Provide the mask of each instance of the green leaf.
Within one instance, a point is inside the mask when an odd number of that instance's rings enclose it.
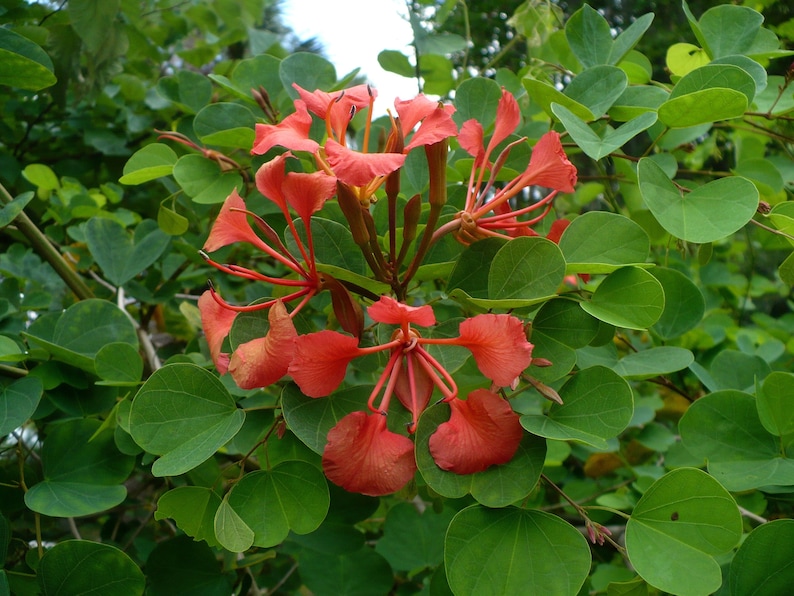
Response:
[[[152,143],[140,149],[133,154],[124,166],[123,175],[119,180],[120,183],[128,185],[136,185],[172,174],[174,166],[178,159],[177,154],[167,145],[160,143]]]
[[[577,594],[589,573],[591,561],[590,551],[585,539],[575,528],[555,515],[535,510],[514,508],[490,509],[474,504],[459,512],[451,522],[445,538],[445,565],[450,588],[457,594],[476,594],[480,596],[512,594]]]
[[[671,346],[657,346],[649,349],[630,353],[621,359],[613,369],[624,378],[644,379],[672,373],[687,368],[694,360],[694,356],[690,350],[683,348]]]
[[[293,87],[293,82],[308,91],[314,91],[315,89],[330,90],[337,80],[335,67],[329,61],[317,54],[304,52],[296,52],[283,59],[279,66],[279,74],[281,81],[289,96],[293,99],[298,98],[298,93]]]
[[[261,86],[266,90],[272,101],[276,99],[283,88],[279,72],[281,60],[273,55],[263,54],[239,61],[231,75],[231,81],[239,92],[239,95],[243,97],[249,102],[255,103],[251,94],[251,89],[257,89]]]
[[[225,102],[211,103],[200,110],[194,118],[193,127],[196,134],[203,144],[250,150],[255,138],[255,133],[254,129],[256,122],[254,115],[247,107],[237,104]]]
[[[89,419],[77,419],[64,422],[52,427],[44,443],[41,455],[45,480],[33,486],[25,494],[25,503],[32,510],[54,517],[73,517],[93,514],[110,508],[122,502],[126,496],[126,488],[120,483],[126,480],[134,464],[134,458],[122,455],[115,447],[112,429],[100,430],[100,421]]]
[[[31,191],[29,191],[19,195],[10,202],[0,207],[0,229],[8,225],[16,219],[16,218],[33,198],[35,194]]]
[[[627,427],[633,415],[634,403],[632,390],[626,381],[610,369],[600,366],[594,366],[580,371],[569,379],[558,391],[564,405],[552,404],[547,415],[525,415],[521,417],[521,425],[530,432],[549,439],[566,440],[576,440],[602,450],[608,448],[606,440],[615,437]]]
[[[36,186],[39,192],[39,197],[44,198],[49,196],[49,191],[60,189],[61,187],[58,177],[55,173],[49,166],[42,164],[29,164],[22,171],[23,177]]]
[[[180,157],[173,168],[173,175],[175,179],[187,195],[191,197],[196,204],[212,204],[224,202],[234,189],[241,190],[243,186],[242,177],[234,172],[224,172],[218,163],[199,155],[191,154]]]
[[[712,63],[696,69],[685,75],[675,86],[670,95],[670,99],[709,89],[729,89],[741,92],[746,96],[748,105],[752,102],[755,92],[755,82],[748,72],[741,68],[730,64]]]
[[[585,68],[602,64],[615,64],[619,59],[611,63],[613,43],[610,26],[602,15],[589,5],[585,4],[570,17],[565,26],[565,36],[574,54]]]
[[[383,50],[378,55],[378,63],[385,71],[394,73],[404,77],[410,78],[414,77],[416,73],[415,69],[410,63],[408,59],[402,52],[395,50]]]
[[[457,288],[464,291],[471,297],[484,299],[488,297],[488,279],[490,271],[490,265],[499,249],[503,247],[507,240],[499,238],[491,237],[476,242],[465,248],[456,261],[453,269],[448,278],[447,287],[448,293]]]
[[[632,565],[644,580],[658,589],[683,596],[705,596],[716,591],[722,583],[720,567],[714,557],[727,553],[738,544],[742,533],[741,515],[733,498],[716,480],[700,470],[689,468],[680,468],[667,474],[655,482],[644,494],[636,506],[626,526],[626,550]]]
[[[117,286],[121,286],[151,265],[162,255],[171,240],[169,236],[156,227],[147,233],[148,228],[140,225],[132,239],[126,230],[114,220],[102,217],[93,217],[85,224],[85,238],[90,252],[108,280]]]
[[[680,42],[672,45],[668,49],[666,55],[666,64],[671,73],[676,76],[684,76],[698,68],[704,66],[710,62],[710,58],[705,50],[692,44]]]
[[[244,411],[237,408],[234,400],[218,378],[208,371],[196,365],[184,363],[176,363],[159,368],[141,388],[133,401],[130,417],[130,432],[137,444],[149,452],[161,456],[152,467],[152,473],[156,476],[173,476],[182,474],[196,467],[210,457],[236,434],[243,424],[245,417]]]
[[[658,108],[658,117],[660,122],[671,128],[682,128],[741,117],[748,108],[748,104],[746,95],[736,90],[724,88],[710,88],[669,99]]]
[[[97,374],[102,380],[98,384],[118,386],[134,386],[140,382],[143,371],[143,361],[137,349],[129,344],[120,342],[113,342],[102,347],[97,354],[95,360],[95,367]]]
[[[647,13],[633,20],[630,26],[624,29],[614,40],[610,54],[610,64],[619,64],[623,59],[635,46],[653,22],[654,17],[654,13]]]
[[[794,541],[794,519],[776,519],[755,528],[742,543],[732,560],[728,576],[731,595],[754,596],[776,596],[786,593],[794,582],[794,568],[790,554],[790,548]]]
[[[732,390],[722,390],[707,395],[695,401],[688,409],[679,422],[679,429],[684,446],[694,456],[707,461],[709,473],[728,489],[735,492],[749,490],[770,485],[794,485],[794,460],[781,457],[779,438],[769,433],[761,423],[754,398],[748,394]]]
[[[173,236],[178,236],[184,234],[189,228],[189,221],[187,217],[181,215],[174,210],[166,207],[165,203],[169,199],[165,199],[159,206],[157,218],[158,227],[167,234]]]
[[[616,129],[607,125],[603,137],[599,134],[564,106],[552,102],[551,108],[553,112],[562,123],[573,139],[588,156],[597,161],[608,155],[622,146],[637,135],[651,126],[657,121],[657,115],[653,112],[645,112],[626,122]]]
[[[33,377],[24,377],[4,386],[0,386],[0,436],[4,437],[25,423],[34,413],[41,399],[43,391],[43,385],[40,379]]]
[[[639,161],[638,172],[639,184],[643,199],[654,216],[668,233],[689,242],[706,243],[722,239],[741,229],[753,216],[758,206],[759,196],[756,187],[747,179],[731,176],[709,182],[684,195],[675,186],[660,167],[652,159],[644,158]]]
[[[589,109],[577,101],[570,98],[550,84],[529,77],[525,77],[522,82],[533,102],[537,102],[544,112],[553,118],[557,118],[551,107],[553,103],[555,103],[563,106],[582,120],[587,122],[595,120],[595,117]]]
[[[221,504],[221,499],[215,492],[208,488],[197,486],[180,486],[167,491],[159,498],[154,516],[156,520],[171,518],[182,531],[196,540],[205,540],[208,545],[216,547],[220,546],[215,536],[214,529],[214,520],[216,512]]]
[[[661,317],[653,326],[653,330],[664,340],[669,340],[680,336],[694,328],[702,319],[705,312],[705,300],[699,288],[684,274],[676,270],[656,266],[648,271],[661,283],[665,296],[665,305]]]
[[[194,541],[190,537],[182,535],[175,538],[158,543],[148,556],[146,565],[147,595],[156,596],[167,596],[200,594],[204,596],[227,596],[232,593],[235,574],[224,574],[215,552],[204,543]]]
[[[498,104],[501,97],[501,90],[498,84],[493,80],[479,77],[464,80],[456,90],[455,99],[456,112],[454,116],[456,121],[460,124],[471,119],[477,120],[486,132],[494,122]]]
[[[196,114],[212,100],[212,85],[208,78],[200,73],[185,69],[180,69],[176,75],[161,78],[156,88],[162,96],[176,104],[190,114]]]
[[[115,596],[141,596],[144,592],[146,581],[141,569],[127,554],[113,546],[85,540],[69,540],[57,544],[45,552],[39,564],[37,576],[40,587],[45,595],[56,594],[94,594],[111,593]]]
[[[778,371],[771,373],[764,379],[756,398],[759,418],[765,429],[774,435],[781,436],[789,435],[794,433],[794,374]]]
[[[215,513],[214,524],[214,529],[217,540],[223,548],[232,552],[239,553],[246,551],[253,545],[255,536],[254,532],[239,515],[231,505],[228,500],[228,492],[227,495],[223,500]]]
[[[261,547],[275,546],[284,541],[290,531],[300,534],[307,534],[317,529],[325,518],[328,511],[330,501],[327,483],[322,472],[316,466],[300,461],[289,461],[278,464],[268,471],[257,471],[246,474],[232,489],[228,495],[228,503],[245,525],[253,531],[253,545]]]
[[[67,10],[72,26],[91,53],[97,53],[108,37],[108,24],[114,21],[121,7],[121,0],[71,0],[67,6]]]
[[[559,245],[566,262],[566,273],[609,273],[625,265],[643,264],[647,261],[650,250],[650,241],[646,232],[636,223],[622,215],[598,211],[590,211],[576,217],[566,229],[560,239]]]
[[[345,594],[360,596],[383,596],[390,592],[394,583],[394,573],[387,561],[379,554],[367,546],[356,552],[340,554],[326,554],[307,549],[301,554],[300,567],[300,577],[314,596],[335,596]]]
[[[437,466],[430,453],[429,442],[431,436],[441,424],[449,419],[449,407],[443,404],[437,404],[426,409],[420,418],[416,434],[416,456],[418,469],[426,483],[437,493],[450,498],[458,498],[470,493],[480,503],[489,507],[503,507],[525,498],[533,489],[539,480],[546,454],[546,442],[538,437],[528,434],[524,436],[514,457],[506,464],[492,466],[484,471],[468,475],[461,475],[443,470]]]
[[[723,5],[713,7],[705,12],[698,21],[699,28],[712,58],[719,58],[730,55],[743,54],[750,50],[761,28],[764,18],[760,13],[748,7],[742,6]]]
[[[109,301],[97,299],[87,299],[74,304],[58,317],[54,325],[50,325],[52,319],[42,317],[33,323],[24,335],[47,350],[54,358],[93,374],[95,374],[94,357],[107,343],[122,342],[134,346],[138,345],[137,333],[131,321],[122,311]]]
[[[612,66],[601,65],[591,67],[578,74],[564,90],[564,94],[580,103],[589,109],[595,118],[600,118],[622,94],[628,85],[627,75],[619,68]]]
[[[388,511],[383,528],[383,536],[377,543],[375,547],[376,552],[384,556],[394,569],[407,571],[435,567],[442,562],[444,535],[454,513],[446,507],[440,513],[428,508],[421,512],[411,503],[398,503]]]
[[[564,279],[565,273],[565,260],[557,245],[547,239],[538,237],[518,237],[505,244],[496,254],[491,265],[488,282],[488,297],[493,300],[510,300],[529,301],[536,298],[546,297],[554,295]]]
[[[630,329],[646,329],[658,321],[664,309],[665,297],[661,284],[647,271],[637,267],[627,266],[610,273],[597,287],[589,302],[582,302],[582,308],[591,315],[609,324]]]
[[[0,27],[0,85],[32,91],[37,91],[52,86],[57,82],[52,61],[45,51],[32,41],[5,27]]]

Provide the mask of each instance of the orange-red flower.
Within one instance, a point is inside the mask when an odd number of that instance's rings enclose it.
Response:
[[[481,452],[472,454],[472,468],[480,469],[509,460],[517,447],[514,443],[515,429],[509,422],[505,407],[512,412],[508,403],[500,397],[485,391],[500,402],[491,413],[491,406],[497,402],[477,396],[459,405],[457,385],[451,375],[425,348],[430,345],[458,345],[470,350],[480,371],[498,387],[511,385],[531,363],[532,344],[528,343],[522,322],[511,315],[493,314],[478,315],[461,322],[459,336],[452,338],[424,338],[416,328],[435,325],[435,316],[430,305],[412,307],[383,295],[367,312],[374,321],[396,326],[390,341],[380,345],[360,348],[355,338],[330,330],[299,336],[295,339],[295,352],[288,371],[303,393],[312,397],[326,396],[336,390],[345,378],[348,365],[355,358],[376,352],[389,351],[389,359],[368,400],[367,407],[372,414],[361,412],[345,417],[330,433],[323,460],[329,478],[348,490],[373,494],[384,487],[374,481],[378,469],[394,450],[404,453],[408,439],[387,430],[381,419],[387,414],[392,396],[396,395],[400,402],[413,416],[407,431],[413,432],[419,416],[427,406],[434,388],[438,388],[445,401],[451,404],[453,417],[440,433],[462,433],[472,439],[460,438],[449,450],[441,449],[440,454],[447,460],[457,462],[468,445]],[[391,493],[411,479],[414,470],[401,459],[397,469],[386,475]],[[474,416],[485,409],[489,412],[484,422],[469,428]],[[489,438],[480,429],[493,427],[500,431]],[[465,465],[443,464],[453,471],[468,469]],[[491,443],[502,442],[501,434],[507,433],[505,448]],[[479,449],[482,442],[487,443],[488,449]]]
[[[487,236],[521,235],[519,230],[534,225],[547,215],[551,208],[552,201],[558,192],[573,192],[577,179],[576,169],[567,158],[557,132],[551,131],[543,135],[535,145],[527,168],[518,176],[500,188],[496,185],[496,177],[505,162],[512,148],[527,139],[520,139],[507,145],[492,163],[491,158],[493,153],[520,124],[520,113],[518,105],[513,95],[503,89],[497,109],[494,131],[486,147],[484,140],[484,132],[481,124],[473,119],[464,123],[458,136],[459,144],[474,157],[474,163],[469,180],[464,208],[458,213],[456,218],[436,231],[435,237],[451,231],[464,245]],[[551,189],[550,193],[524,207],[513,207],[510,202],[531,185]],[[539,214],[526,219],[522,217],[540,210]]]

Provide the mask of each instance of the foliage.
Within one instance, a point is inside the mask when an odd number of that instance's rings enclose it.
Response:
[[[688,29],[661,45],[662,17],[649,13],[615,24],[587,4],[573,11],[533,0],[520,4],[502,25],[528,42],[525,64],[476,46],[489,60],[476,76],[460,67],[467,31],[444,28],[474,11],[475,3],[416,3],[413,22],[419,59],[385,47],[380,63],[407,77],[419,71],[425,92],[442,98],[395,105],[399,123],[372,110],[389,104],[317,54],[294,51],[269,2],[214,0],[178,4],[74,0],[57,5],[6,1],[0,31],[0,182],[0,553],[0,593],[229,594],[293,593],[338,594],[778,594],[791,584],[794,394],[791,287],[794,282],[793,138],[794,70],[788,66],[791,22],[765,22],[756,6],[675,7]],[[654,71],[648,56],[664,47],[666,73]]]

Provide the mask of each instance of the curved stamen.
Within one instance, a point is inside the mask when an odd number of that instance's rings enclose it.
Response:
[[[456,398],[458,392],[456,383],[447,370],[425,350],[421,346],[417,346],[415,350],[417,357],[417,362],[423,367],[430,377],[433,382],[439,389],[444,396],[444,401],[450,401]],[[443,379],[439,377],[439,373]]]

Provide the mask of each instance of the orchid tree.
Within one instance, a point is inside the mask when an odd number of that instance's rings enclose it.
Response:
[[[786,28],[764,24],[762,14],[745,6],[721,4],[697,16],[682,2],[691,40],[668,48],[665,78],[657,80],[642,48],[657,24],[652,13],[616,25],[588,5],[565,17],[556,5],[526,1],[506,22],[527,51],[523,70],[456,68],[468,56],[467,35],[433,33],[453,5],[412,15],[415,55],[384,49],[383,67],[418,79],[425,91],[408,98],[385,98],[356,71],[343,75],[316,53],[290,53],[256,27],[256,1],[234,10],[219,0],[212,5],[231,20],[224,25],[197,9],[189,15],[214,35],[186,40],[178,55],[191,67],[175,68],[141,97],[158,114],[141,147],[128,148],[116,180],[90,188],[42,162],[19,169],[31,191],[4,192],[0,223],[12,242],[0,257],[0,351],[3,497],[0,544],[7,554],[0,587],[18,593],[394,594],[782,594],[792,583],[792,462],[791,284],[794,69],[787,65]],[[0,67],[0,82],[43,94],[59,71],[28,29],[0,29],[0,50],[32,73],[26,79]],[[87,16],[100,0],[71,1],[67,10],[69,31],[83,42],[88,64],[95,65],[110,42]],[[100,7],[131,40],[150,27],[161,34],[177,16],[160,10],[142,15],[119,3]],[[125,93],[153,57],[132,55],[127,72],[103,86],[100,107]],[[223,39],[248,44],[246,57],[216,61]],[[132,108],[117,118],[136,123]],[[148,204],[145,218],[131,208]]]

